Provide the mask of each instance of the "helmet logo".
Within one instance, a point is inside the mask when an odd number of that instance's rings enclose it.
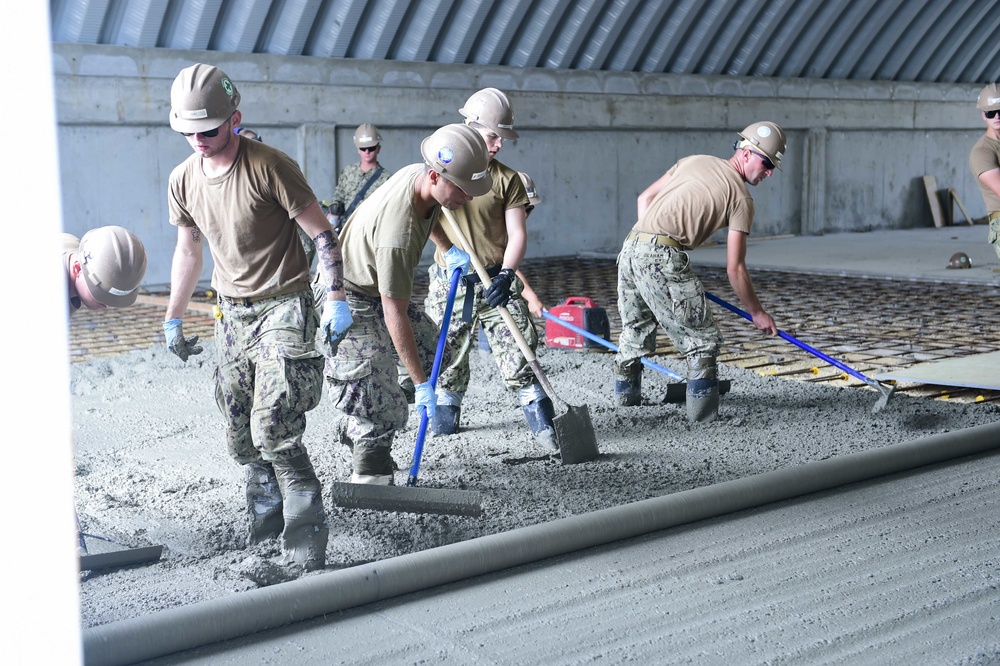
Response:
[[[222,77],[221,82],[222,87],[226,94],[230,97],[232,97],[234,93],[234,88],[232,83],[228,77]]]
[[[437,155],[440,162],[446,165],[451,163],[454,159],[454,154],[453,150],[449,147],[445,146],[438,150],[438,155]]]
[[[1000,97],[991,97],[986,101],[991,105],[1000,103]]]
[[[771,134],[771,129],[764,124],[756,129],[757,135],[762,138],[768,138]]]
[[[471,178],[474,181],[479,180],[486,177],[488,173],[488,169],[480,172],[474,172]]]

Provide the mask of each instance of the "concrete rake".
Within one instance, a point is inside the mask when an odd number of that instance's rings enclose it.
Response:
[[[333,504],[343,507],[415,513],[425,513],[472,516],[477,517],[483,514],[479,492],[449,489],[427,488],[417,486],[419,470],[429,419],[425,409],[420,407],[420,421],[408,479],[405,487],[374,485],[337,482],[332,485]],[[448,327],[451,317],[458,283],[461,278],[461,271],[456,269],[452,277],[430,379],[432,386],[436,386],[447,340]]]
[[[778,335],[787,341],[812,354],[848,374],[864,382],[872,388],[879,392],[880,396],[872,409],[872,413],[879,413],[885,408],[896,389],[896,385],[886,385],[869,377],[786,333],[779,330]],[[706,298],[752,322],[752,315],[710,293],[706,292]]]

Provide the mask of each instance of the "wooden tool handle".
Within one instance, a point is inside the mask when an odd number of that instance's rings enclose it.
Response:
[[[524,337],[512,316],[505,306],[497,307],[505,323],[517,342],[518,346],[545,392],[552,400],[559,401],[546,376],[542,371],[534,353]],[[491,278],[454,218],[450,210],[442,207],[442,212],[450,225],[450,229],[460,245],[470,256],[472,265],[483,284],[485,289],[491,282]]]

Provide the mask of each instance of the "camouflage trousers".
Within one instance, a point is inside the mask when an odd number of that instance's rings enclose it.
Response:
[[[535,376],[502,318],[499,309],[488,305],[483,297],[484,285],[480,283],[473,284],[474,296],[471,321],[466,323],[462,318],[466,287],[463,280],[458,287],[447,339],[452,358],[448,366],[443,365],[436,388],[465,394],[470,381],[470,354],[474,345],[474,334],[481,322],[489,342],[494,359],[507,388],[513,391],[538,383]],[[450,283],[446,270],[433,263],[429,269],[430,285],[424,309],[438,326],[443,319]],[[512,286],[512,297],[506,306],[532,351],[537,349],[538,340],[537,333],[526,304],[521,295],[523,284],[516,276]]]
[[[386,325],[381,300],[349,291],[347,297],[354,322],[332,358],[327,359],[325,374],[329,385],[330,398],[341,415],[335,428],[341,442],[350,447],[354,455],[354,472],[361,474],[392,474],[389,455],[395,431],[405,426],[409,409],[405,395],[398,383],[395,348]],[[407,312],[417,343],[418,354],[426,374],[430,375],[439,330],[415,303],[411,303]]]
[[[988,242],[992,244],[997,255],[1000,259],[1000,218],[989,220]]]
[[[248,303],[219,299],[222,317],[215,323],[216,355],[215,388],[217,404],[225,420],[229,453],[240,464],[297,456],[305,452],[300,440],[306,427],[306,413],[317,406],[322,394],[323,356],[314,348],[318,323],[311,294],[306,290]]]
[[[702,284],[691,269],[688,254],[676,248],[628,239],[618,256],[618,305],[622,322],[622,329],[615,361],[616,374],[621,378],[635,378],[641,371],[641,358],[654,353],[657,325],[661,326],[677,350],[687,357],[717,356],[723,339],[706,300]]]

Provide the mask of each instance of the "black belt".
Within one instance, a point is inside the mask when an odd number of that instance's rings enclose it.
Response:
[[[643,243],[647,242],[680,249],[684,249],[683,245],[678,241],[669,236],[661,234],[654,234],[632,230],[627,236],[627,240],[635,240]]]
[[[230,297],[219,294],[218,299],[220,303],[224,303],[241,306],[248,307],[254,303],[270,299],[280,298],[281,297],[299,293],[303,291],[308,291],[308,289],[298,288],[275,294],[262,295],[250,297]]]
[[[467,322],[471,322],[474,302],[474,285],[481,282],[480,276],[475,271],[463,276],[463,282],[466,288],[465,297],[463,302],[462,321]],[[485,269],[490,278],[496,277],[502,271],[502,265],[496,265]]]

